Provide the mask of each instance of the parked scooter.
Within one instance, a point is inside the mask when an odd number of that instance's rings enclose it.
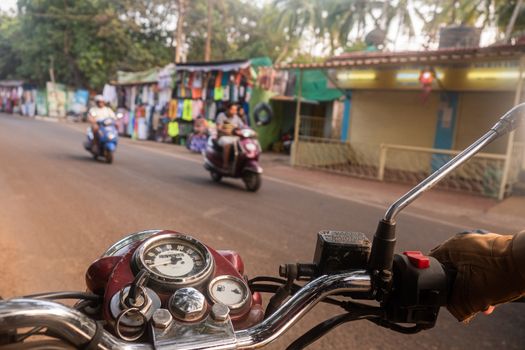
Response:
[[[95,160],[99,157],[103,157],[108,164],[112,164],[118,141],[118,132],[116,126],[115,120],[111,118],[107,118],[97,122],[99,128],[98,133],[99,140],[98,145],[95,144],[94,137],[95,136],[91,127],[88,128],[87,133],[87,139],[84,145],[85,149],[90,152]]]
[[[402,210],[490,143],[517,128],[525,111],[525,103],[506,113],[489,132],[391,205],[379,223],[372,242],[361,232],[322,231],[318,235],[314,257],[311,262],[283,264],[278,268],[280,277],[260,276],[250,279],[245,274],[243,261],[237,252],[216,250],[194,238],[174,231],[152,230],[130,234],[112,245],[88,269],[86,275],[87,291],[43,293],[0,301],[0,348],[13,349],[67,349],[72,347],[85,349],[190,350],[217,349],[225,350],[262,348],[279,338],[319,303],[325,303],[342,309],[343,313],[321,322],[293,342],[287,349],[298,350],[305,348],[335,328],[351,321],[365,320],[384,328],[404,334],[417,333],[434,327],[441,307],[446,306],[455,272],[435,259],[414,250],[395,255],[397,218]],[[55,302],[62,299],[79,299],[73,307]],[[273,294],[267,303],[263,303],[261,293]]]
[[[239,141],[233,145],[232,158],[229,169],[225,170],[223,164],[223,156],[222,149],[218,144],[216,138],[209,138],[204,157],[204,168],[209,171],[213,181],[218,182],[224,177],[242,178],[247,190],[255,193],[261,186],[263,170],[258,161],[261,152],[261,148],[255,131],[249,128],[242,129],[238,129],[233,133],[239,137]]]

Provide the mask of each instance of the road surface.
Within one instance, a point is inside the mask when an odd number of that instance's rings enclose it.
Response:
[[[217,249],[233,249],[242,253],[248,275],[276,275],[279,263],[312,261],[317,231],[325,229],[362,231],[371,235],[382,212],[377,206],[368,206],[310,191],[292,185],[266,179],[259,193],[247,193],[239,181],[228,180],[221,184],[212,183],[200,164],[173,156],[167,152],[122,139],[113,165],[96,162],[82,148],[83,135],[71,126],[0,114],[0,264],[3,273],[0,282],[0,295],[7,297],[44,291],[65,290],[84,290],[84,271],[110,244],[127,233],[152,228],[172,229],[192,235]],[[315,349],[400,349],[404,348],[435,349],[525,349],[525,304],[513,304],[497,308],[492,317],[479,316],[469,326],[458,324],[444,309],[435,328],[416,335],[400,335],[363,321],[343,325],[310,348]],[[399,221],[398,250],[415,249],[428,250],[462,228],[425,220],[405,214]],[[283,349],[287,343],[318,322],[341,311],[320,305],[270,349]]]

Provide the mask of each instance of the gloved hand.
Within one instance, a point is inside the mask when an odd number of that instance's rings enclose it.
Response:
[[[525,295],[525,231],[514,236],[510,235],[501,235],[492,233],[484,234],[458,234],[432,250],[430,254],[448,268],[457,269],[457,275],[450,294],[447,309],[460,321],[469,321],[476,313],[486,310],[491,306],[511,301]]]

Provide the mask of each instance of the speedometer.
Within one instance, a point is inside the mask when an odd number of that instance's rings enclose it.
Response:
[[[204,280],[211,275],[213,268],[213,260],[208,250],[202,243],[191,237],[184,235],[172,233],[167,233],[155,236],[148,239],[136,250],[134,257],[134,264],[137,269],[146,269],[150,274],[150,278],[158,282],[176,287],[194,285]]]

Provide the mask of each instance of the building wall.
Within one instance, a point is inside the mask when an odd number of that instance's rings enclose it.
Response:
[[[514,92],[498,92],[493,91],[489,92],[464,92],[460,93],[459,102],[459,110],[454,148],[460,150],[464,149],[490,129],[503,114],[513,106],[514,96]],[[488,153],[506,153],[507,138],[502,138],[488,146],[481,152]]]
[[[350,122],[349,141],[353,143],[365,143],[378,144],[385,143],[427,147],[433,147],[439,101],[439,93],[433,91],[424,102],[421,92],[391,91],[354,91],[352,93],[352,105],[350,113]]]

